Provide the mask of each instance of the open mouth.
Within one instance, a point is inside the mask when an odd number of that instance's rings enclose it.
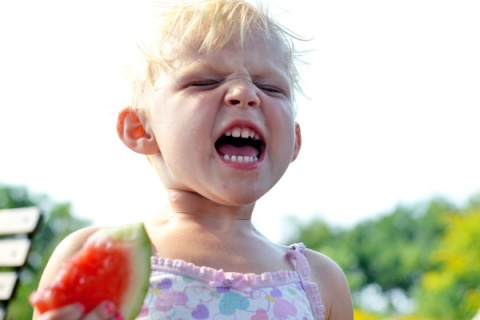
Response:
[[[228,130],[216,141],[215,146],[217,151],[225,160],[240,163],[249,163],[256,162],[260,159],[265,148],[265,145],[259,134],[252,129],[248,128],[243,128],[235,127],[229,130]]]

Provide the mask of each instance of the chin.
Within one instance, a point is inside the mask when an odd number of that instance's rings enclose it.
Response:
[[[217,203],[224,205],[231,206],[235,206],[239,207],[244,206],[250,206],[255,204],[257,200],[259,200],[266,192],[262,194],[254,194],[251,192],[250,192],[242,194],[240,193],[233,193],[229,198],[227,194],[222,194],[222,196],[223,197],[214,199]]]

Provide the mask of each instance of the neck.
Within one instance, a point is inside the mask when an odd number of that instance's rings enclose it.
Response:
[[[183,223],[187,226],[195,226],[206,229],[210,232],[214,231],[219,232],[230,232],[234,229],[239,231],[238,228],[244,228],[247,230],[252,230],[251,218],[255,203],[241,206],[230,206],[217,203],[210,200],[198,194],[193,192],[174,190],[168,190],[169,204],[164,212],[164,216],[170,221],[174,221],[177,223]]]
[[[272,244],[255,229],[251,221],[254,204],[242,206],[227,206],[212,201],[195,193],[180,191],[169,191],[169,205],[153,224],[149,224],[148,231],[153,244],[153,254],[162,257],[167,257],[171,259],[179,259],[193,263],[198,266],[208,266],[213,268],[241,272],[261,273],[271,269],[271,261],[267,258],[272,251]],[[264,261],[259,266],[253,266],[250,257],[255,257],[255,261]]]

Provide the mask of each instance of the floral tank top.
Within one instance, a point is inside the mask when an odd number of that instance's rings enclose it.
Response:
[[[295,267],[294,271],[288,270],[264,273],[259,275],[227,272],[206,267],[199,267],[181,260],[174,260],[152,256],[152,267],[149,288],[139,315],[136,319],[169,319],[173,320],[198,319],[217,319],[259,320],[276,319],[282,320],[293,319],[308,320],[313,319],[324,320],[324,308],[317,285],[308,280],[310,269],[308,262],[304,255],[305,247],[302,243],[290,246],[287,256]]]

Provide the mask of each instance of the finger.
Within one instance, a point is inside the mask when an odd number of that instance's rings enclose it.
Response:
[[[77,303],[75,304],[71,304],[58,309],[53,310],[43,313],[37,320],[63,320],[67,319],[72,320],[77,320],[81,318],[84,313],[84,309],[83,305]]]
[[[112,302],[108,301],[104,301],[95,307],[92,311],[88,313],[84,319],[85,320],[107,320],[116,319],[117,309],[115,305]]]
[[[114,320],[124,320],[124,317],[120,312],[116,312],[115,317],[114,315]]]

